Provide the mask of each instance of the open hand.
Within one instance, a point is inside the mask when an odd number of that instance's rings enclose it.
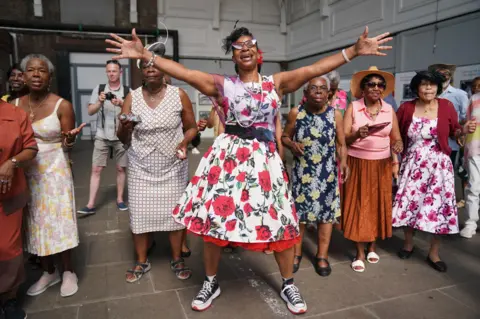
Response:
[[[82,123],[79,127],[73,129],[67,132],[62,132],[62,135],[68,139],[71,139],[77,136],[86,125],[86,123]]]
[[[383,51],[392,49],[392,46],[383,46],[382,44],[390,41],[394,38],[387,36],[391,33],[387,32],[372,38],[368,38],[368,25],[362,34],[357,41],[354,47],[355,51],[358,56],[367,55],[386,56],[386,53],[382,52]]]
[[[132,40],[130,41],[126,40],[123,38],[115,34],[109,34],[114,40],[107,39],[106,42],[117,48],[107,48],[106,51],[119,54],[111,58],[116,60],[125,58],[132,59],[142,59],[144,54],[144,47],[141,41],[136,34],[135,28],[132,31]]]

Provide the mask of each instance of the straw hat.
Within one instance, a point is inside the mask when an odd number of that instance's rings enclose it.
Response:
[[[395,83],[395,79],[393,74],[385,71],[380,71],[376,66],[372,66],[367,70],[360,71],[355,73],[352,77],[350,88],[353,96],[357,98],[361,98],[363,93],[360,87],[361,82],[364,77],[370,74],[376,74],[380,75],[385,79],[386,83],[386,87],[383,93],[383,97],[387,96],[394,91]]]
[[[433,72],[431,71],[436,71],[439,69],[444,69],[449,70],[452,75],[456,70],[456,65],[451,64],[437,63],[438,64],[433,64],[428,67],[428,71]]]

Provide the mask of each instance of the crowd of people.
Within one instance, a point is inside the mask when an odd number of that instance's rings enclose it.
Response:
[[[155,245],[152,234],[161,231],[169,232],[171,252],[170,269],[179,280],[187,280],[193,275],[185,260],[192,253],[186,244],[186,231],[203,239],[205,279],[191,306],[196,311],[206,310],[221,293],[217,272],[222,250],[238,248],[274,254],[283,283],[279,294],[293,314],[306,313],[307,304],[293,280],[302,260],[302,239],[308,226],[317,225],[317,249],[313,267],[320,276],[329,276],[333,270],[327,258],[333,229],[342,229],[345,238],[355,243],[356,255],[351,264],[352,271],[363,273],[367,265],[380,263],[375,241],[391,237],[393,227],[403,227],[405,242],[397,256],[407,260],[414,252],[413,232],[420,231],[433,235],[426,262],[437,271],[445,272],[448,266],[439,256],[440,236],[460,232],[455,191],[455,163],[461,162],[459,149],[464,146],[464,157],[469,178],[465,190],[467,221],[461,235],[470,239],[476,232],[480,191],[480,130],[476,129],[480,108],[480,77],[473,80],[470,101],[465,93],[451,86],[454,70],[450,65],[433,65],[413,77],[410,87],[416,98],[397,107],[391,99],[395,84],[395,76],[373,66],[352,75],[350,92],[339,89],[340,75],[335,69],[357,57],[367,55],[384,56],[390,39],[388,32],[369,39],[367,28],[354,45],[302,68],[269,75],[261,75],[263,57],[257,41],[248,28],[235,28],[224,40],[223,48],[235,64],[235,75],[217,75],[189,69],[146,48],[133,30],[131,41],[112,34],[108,51],[118,54],[106,63],[108,83],[94,88],[87,112],[98,116],[92,163],[89,202],[76,212],[73,181],[69,153],[85,123],[77,127],[72,104],[49,90],[55,66],[41,54],[30,54],[8,72],[10,92],[0,102],[0,239],[0,313],[11,319],[27,317],[16,301],[17,290],[24,278],[23,251],[38,259],[44,274],[27,291],[28,296],[36,296],[59,283],[61,297],[73,296],[78,290],[78,279],[71,261],[72,251],[78,244],[77,216],[94,214],[101,173],[112,149],[117,163],[117,205],[119,210],[129,210],[136,260],[126,272],[126,282],[138,282],[152,267],[148,257]],[[184,90],[171,85],[170,77],[187,83],[210,98],[213,105],[210,117],[196,122],[191,102]],[[215,142],[203,156],[193,176],[188,176],[188,145],[198,146],[199,132],[209,127],[215,130]],[[121,65],[117,60],[125,58],[137,60],[143,76],[143,84],[134,91],[120,84]],[[299,106],[291,108],[285,127],[281,125],[279,109],[283,96],[302,88],[304,96]],[[291,152],[294,159],[292,173],[286,172],[285,151]],[[125,183],[129,190],[127,203],[123,198]]]

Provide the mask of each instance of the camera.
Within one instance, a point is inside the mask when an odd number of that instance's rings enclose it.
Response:
[[[107,92],[106,94],[105,92],[105,99],[108,100],[116,99],[117,98],[116,95],[111,92]]]

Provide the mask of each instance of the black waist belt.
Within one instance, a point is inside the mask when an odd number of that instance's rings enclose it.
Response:
[[[225,133],[228,134],[237,136],[243,139],[247,139],[251,140],[256,139],[259,141],[268,143],[269,142],[275,142],[274,135],[272,131],[268,129],[251,127],[246,128],[238,125],[225,125]]]

